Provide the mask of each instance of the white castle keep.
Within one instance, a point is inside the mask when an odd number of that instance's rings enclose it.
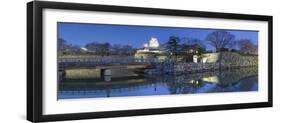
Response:
[[[159,45],[160,45],[157,39],[158,38],[152,37],[151,38],[149,42],[144,44],[144,48],[137,51],[140,52],[160,52],[159,49]]]
[[[157,39],[158,38],[152,37],[151,36],[151,41],[150,39],[149,43],[145,43],[144,46],[144,48],[158,48],[159,47],[159,43]]]

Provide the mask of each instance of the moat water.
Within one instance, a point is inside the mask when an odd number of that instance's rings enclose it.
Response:
[[[108,76],[102,79],[99,78],[87,80],[81,79],[64,80],[59,82],[58,99],[68,99],[91,98],[104,98],[113,97],[136,96],[163,95],[186,94],[214,93],[235,92],[258,91],[258,72],[257,68],[245,68],[241,69],[236,69],[221,71],[198,73],[194,74],[176,75],[140,75],[129,77],[124,77],[112,78]]]

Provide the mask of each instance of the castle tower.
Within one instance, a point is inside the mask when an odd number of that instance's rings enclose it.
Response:
[[[149,42],[149,47],[152,48],[158,48],[159,47],[159,43],[157,39],[158,38],[151,37],[151,40]]]

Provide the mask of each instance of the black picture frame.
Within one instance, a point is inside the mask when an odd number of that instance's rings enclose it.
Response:
[[[240,14],[226,13],[208,12],[194,11],[176,10],[164,9],[148,8],[132,7],[118,6],[98,5],[88,4],[72,3],[52,2],[38,1],[35,1],[27,3],[27,120],[34,122],[54,121],[71,120],[86,119],[129,116],[146,115],[162,114],[177,113],[192,112],[207,111],[219,110],[240,109],[250,108],[269,107],[273,107],[272,80],[272,65],[273,53],[272,47],[273,43],[272,39],[273,35],[273,16],[256,15]],[[268,101],[264,102],[247,103],[235,104],[213,105],[202,106],[182,107],[165,108],[151,109],[129,110],[123,111],[109,111],[105,112],[79,113],[68,114],[48,115],[43,115],[42,111],[43,107],[42,82],[42,74],[43,70],[42,63],[42,34],[42,19],[43,15],[42,10],[46,8],[55,9],[77,10],[96,11],[109,12],[132,13],[159,15],[182,16],[194,17],[215,18],[231,19],[246,20],[251,20],[264,21],[268,22]]]

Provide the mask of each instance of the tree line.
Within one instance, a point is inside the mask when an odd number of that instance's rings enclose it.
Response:
[[[234,35],[229,32],[223,30],[220,30],[209,33],[203,41],[199,39],[190,37],[186,37],[170,36],[166,43],[161,44],[159,49],[167,52],[172,56],[176,57],[182,53],[186,53],[190,49],[198,51],[198,53],[202,53],[206,52],[206,45],[212,46],[215,50],[215,52],[231,51],[235,51],[244,54],[253,54],[257,55],[258,46],[253,43],[250,39],[244,39],[236,40]],[[80,46],[67,43],[64,39],[60,38],[58,40],[58,46],[59,46],[58,50],[60,54],[93,54],[105,56],[108,55],[133,55],[137,49],[129,45],[111,44],[107,42],[103,43],[95,42],[91,42],[87,44],[82,48]]]
[[[200,52],[209,52],[211,51],[206,51],[206,45],[208,45],[212,46],[215,50],[215,52],[222,52],[229,51],[238,52],[244,54],[248,54],[257,55],[258,47],[258,46],[254,44],[252,40],[248,39],[242,39],[236,40],[234,35],[229,32],[221,30],[217,31],[215,31],[208,34],[205,39],[204,42],[202,40],[194,38],[181,38],[177,36],[170,36],[168,41],[163,45],[165,45],[165,49],[170,52],[174,55],[180,54],[180,53],[189,49],[195,49],[199,51]]]
[[[244,39],[236,40],[234,35],[229,32],[222,30],[217,30],[219,31],[215,31],[208,34],[205,39],[206,43],[205,42],[202,46],[202,41],[201,41],[197,39],[191,39],[193,40],[187,39],[191,42],[195,43],[195,46],[191,47],[196,50],[197,50],[199,54],[198,53],[199,57],[201,52],[205,52],[205,44],[208,44],[213,47],[218,54],[218,62],[220,66],[219,68],[221,68],[222,62],[223,53],[226,52],[231,51],[235,51],[240,53],[245,54],[257,55],[258,51],[258,46],[254,44],[253,43],[250,39]],[[171,36],[166,44],[166,48],[170,53],[170,57],[175,61],[177,61],[177,58],[180,53],[187,50],[190,43],[184,44],[186,43],[182,43],[183,40],[176,36]],[[236,51],[235,48],[237,45],[240,51]]]
[[[83,47],[80,47],[80,46],[67,43],[68,42],[61,38],[59,38],[58,41],[58,51],[60,54],[67,55],[88,54],[105,56],[112,55],[131,55],[135,53],[136,49],[129,45],[123,45],[117,44],[111,45],[111,44],[107,42],[103,43],[95,42],[95,41],[88,43]]]

